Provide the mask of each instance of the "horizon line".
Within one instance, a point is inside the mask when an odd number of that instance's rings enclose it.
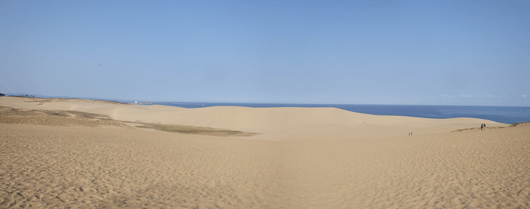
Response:
[[[82,97],[60,96],[48,96],[32,94],[24,94],[5,93],[5,96],[19,97],[34,98],[43,98],[72,99],[84,99],[106,101],[112,102],[127,103],[134,103],[135,101],[139,103],[193,103],[207,103],[230,104],[271,104],[294,105],[334,105],[338,106],[343,105],[367,105],[382,106],[386,105],[405,106],[459,106],[482,107],[530,107],[530,106],[514,106],[510,105],[506,106],[484,105],[455,105],[433,104],[366,104],[358,103],[360,104],[338,103],[303,103],[281,102],[196,102],[174,101],[153,101],[145,100],[123,99],[108,99],[93,97]]]

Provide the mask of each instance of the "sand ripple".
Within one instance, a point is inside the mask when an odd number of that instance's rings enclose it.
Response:
[[[388,137],[356,138],[326,138],[312,139],[296,138],[286,141],[273,141],[226,137],[191,135],[116,127],[74,127],[9,124],[0,124],[0,208],[33,207],[38,208],[530,208],[530,151],[530,125],[486,130],[469,130],[460,132]]]

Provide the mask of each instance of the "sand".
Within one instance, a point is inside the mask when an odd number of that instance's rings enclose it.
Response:
[[[189,109],[175,107],[131,105],[88,100],[40,99],[0,97],[0,169],[0,208],[34,207],[39,208],[287,208],[530,208],[530,124],[522,124],[514,127],[486,120],[467,118],[445,119],[431,119],[391,116],[377,116],[350,112],[332,108],[266,108],[216,107]],[[155,128],[139,128],[144,124],[165,126],[194,131],[182,132],[170,132]],[[489,128],[483,131],[476,128],[485,122]]]

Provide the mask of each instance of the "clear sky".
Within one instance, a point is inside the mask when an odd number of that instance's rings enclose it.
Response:
[[[48,96],[85,97],[108,99],[190,102],[313,103],[322,104],[392,104],[530,106],[530,1],[429,1],[425,0],[401,1],[232,1],[0,1],[0,93],[24,93]]]

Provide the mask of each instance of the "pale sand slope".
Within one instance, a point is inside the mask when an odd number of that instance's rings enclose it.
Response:
[[[61,100],[44,102],[40,99],[34,99],[10,97],[2,97],[0,101],[0,106],[16,108],[53,110],[72,110],[107,115],[116,120],[197,126],[235,130],[249,132],[262,133],[252,138],[279,140],[338,138],[348,139],[352,138],[379,137],[406,135],[411,131],[415,135],[450,132],[454,130],[480,127],[480,123],[487,123],[488,127],[506,126],[506,124],[497,123],[492,121],[470,118],[440,119],[433,119],[393,116],[378,116],[351,112],[334,108],[257,108],[235,107],[212,107],[188,109],[184,108],[156,105],[145,106],[98,102],[87,100]]]
[[[40,109],[66,109],[111,115],[116,119],[123,120],[170,123],[186,122],[182,117],[188,117],[186,125],[198,125],[258,132],[262,135],[235,138],[191,135],[115,127],[59,127],[16,124],[0,124],[0,207],[30,206],[55,208],[69,206],[103,208],[112,206],[138,208],[142,207],[195,208],[479,208],[530,208],[530,125],[493,129],[450,132],[452,130],[478,126],[485,121],[489,127],[505,125],[478,119],[461,119],[433,120],[417,118],[378,116],[353,113],[329,108],[281,108],[261,109],[229,107],[194,109],[154,106],[121,105],[80,101],[37,104],[18,98],[0,98],[0,106]],[[413,129],[415,136],[407,136],[408,129]]]

